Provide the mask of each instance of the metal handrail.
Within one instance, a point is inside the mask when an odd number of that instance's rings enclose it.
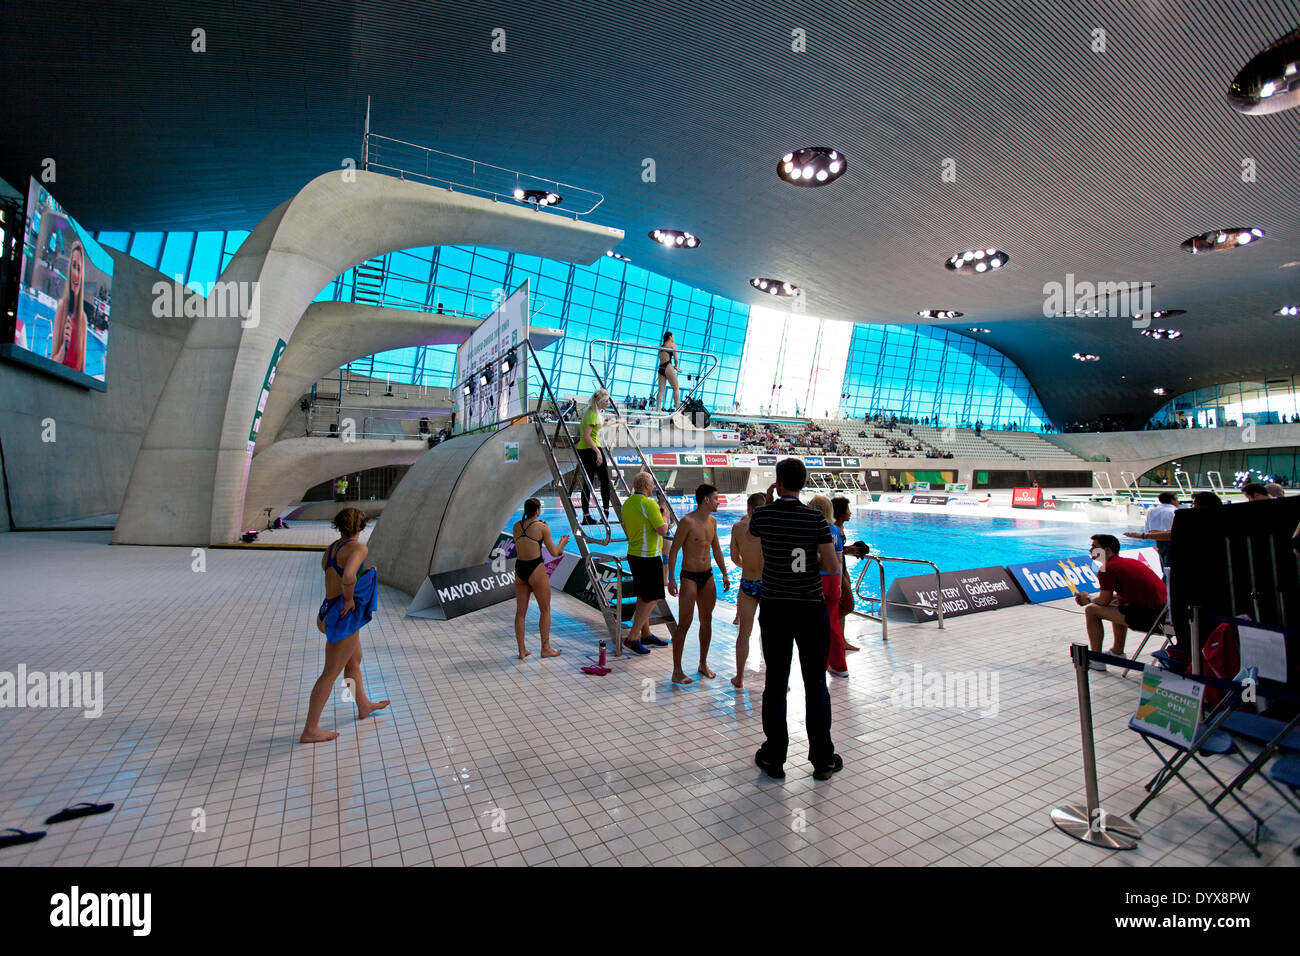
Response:
[[[556,180],[507,168],[373,133],[367,129],[363,137],[363,168],[385,170],[397,174],[400,179],[411,176],[446,185],[448,189],[458,186],[467,191],[492,197],[494,201],[504,198],[523,205],[572,215],[575,219],[592,213],[606,198],[599,192]],[[577,211],[555,207],[536,206],[516,199],[514,192],[502,192],[477,183],[478,172],[480,168],[492,174],[504,173],[506,181],[513,176],[515,188],[539,186],[555,188],[546,190],[568,199],[576,193],[583,194],[583,201],[588,203],[593,196],[595,200],[587,208]],[[424,156],[424,172],[398,165],[380,162],[380,146],[372,149],[372,143],[381,142],[413,149]],[[430,159],[435,156],[469,164],[470,179],[468,183],[435,175],[430,170]]]
[[[459,310],[446,310],[440,314],[471,318],[484,319],[492,315],[498,305],[495,297],[478,292],[468,287],[454,287],[436,283],[432,283],[425,279],[385,270],[385,286],[388,279],[425,286],[433,290],[443,290],[456,293],[465,293],[469,299],[490,302],[492,306],[483,312]],[[437,305],[431,305],[425,301],[384,293],[374,297],[383,302],[414,303],[412,310],[438,315]],[[530,320],[544,311],[548,304],[543,298],[529,295]],[[356,270],[363,263],[359,263],[352,271]]]
[[[610,395],[610,407],[623,426],[629,440],[652,479],[657,492],[668,510],[669,524],[677,523],[679,519],[666,491],[654,474],[653,468],[649,467],[645,454],[626,421],[612,395]],[[595,361],[595,347],[599,345],[603,347],[610,346],[659,351],[663,347],[636,343],[631,343],[608,339],[594,339],[589,341],[588,349],[589,365],[600,387],[608,392],[608,388]],[[716,354],[702,351],[677,349],[677,355],[690,354],[699,355],[712,360],[712,366],[702,374],[683,400],[677,407],[682,407],[717,368],[720,364]]]
[[[943,629],[942,588],[940,572],[935,563],[925,560],[900,558],[869,554],[863,558],[863,563],[853,590],[854,595],[868,601],[879,603],[881,608],[880,616],[876,617],[868,612],[854,610],[851,613],[881,622],[881,640],[887,640],[887,608],[890,604],[897,606],[935,611],[939,630]],[[886,600],[884,561],[903,563],[927,565],[933,569],[936,577],[936,603],[934,607]],[[879,598],[862,593],[861,589],[867,568],[873,560],[879,568],[880,590]]]
[[[574,450],[576,459],[576,443],[568,427],[568,422],[559,414],[561,406],[556,399],[543,369],[530,342],[524,341],[523,346],[537,371],[539,379],[550,401],[558,419],[556,432],[557,436],[562,428],[569,448]],[[599,500],[597,491],[592,484],[579,457],[575,471],[581,478],[588,492],[588,500]],[[599,523],[605,527],[605,539],[595,542],[599,544],[609,544],[613,538],[612,527],[605,515],[604,507],[598,507]],[[535,418],[544,438],[545,432],[540,411],[528,413]],[[553,450],[548,440],[547,446],[554,461]],[[590,537],[584,532],[583,537]],[[568,507],[572,506],[570,501]]]

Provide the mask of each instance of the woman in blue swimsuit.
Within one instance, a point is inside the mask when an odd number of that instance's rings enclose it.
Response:
[[[542,552],[543,546],[554,558],[562,555],[569,536],[563,535],[557,545],[552,541],[550,529],[539,517],[541,502],[534,497],[525,501],[523,518],[513,528],[516,558],[515,571],[516,609],[514,627],[518,648],[518,659],[523,660],[531,654],[525,647],[525,623],[530,595],[536,595],[539,611],[539,627],[541,639],[541,657],[548,658],[560,656],[561,651],[550,647],[550,618],[551,590]]]
[[[311,692],[306,726],[300,738],[301,743],[327,742],[336,739],[340,734],[320,729],[319,721],[335,683],[341,672],[351,687],[358,710],[358,720],[389,706],[390,700],[372,701],[365,696],[360,666],[362,658],[359,631],[373,617],[377,596],[377,572],[373,567],[362,571],[362,564],[369,549],[357,539],[366,524],[366,517],[356,508],[345,508],[332,521],[340,536],[326,551],[320,563],[324,572],[326,596],[318,613],[317,628],[327,639],[324,667]]]

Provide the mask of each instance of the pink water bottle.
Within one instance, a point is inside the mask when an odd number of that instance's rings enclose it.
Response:
[[[601,640],[599,647],[599,657],[598,666],[602,667],[602,668],[606,666],[606,642]]]

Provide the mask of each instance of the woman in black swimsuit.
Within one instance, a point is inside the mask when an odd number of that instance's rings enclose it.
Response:
[[[667,385],[671,384],[674,396],[674,410],[680,403],[680,394],[677,373],[677,352],[672,332],[666,332],[660,349],[658,353],[658,393],[655,406],[662,409],[664,396]]]
[[[516,550],[515,585],[517,604],[514,625],[519,661],[531,655],[525,646],[525,622],[530,595],[536,595],[539,611],[539,627],[541,638],[541,657],[547,658],[560,656],[561,650],[550,648],[550,617],[551,591],[548,573],[543,565],[542,546],[554,557],[561,556],[570,536],[563,535],[557,545],[552,541],[550,529],[539,517],[541,502],[535,498],[528,498],[525,503],[523,519],[515,524],[512,532]]]

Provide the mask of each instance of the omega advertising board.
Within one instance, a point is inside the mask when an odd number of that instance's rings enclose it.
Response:
[[[1042,489],[1035,487],[1014,487],[1011,505],[1014,508],[1040,508],[1042,503]]]
[[[1022,604],[1026,601],[1011,576],[1004,567],[987,567],[954,572],[943,572],[940,577],[944,618],[953,617]],[[930,574],[896,579],[890,586],[887,593],[887,600],[921,605],[917,608],[898,608],[893,613],[901,614],[910,610],[918,623],[936,620],[933,608],[939,599],[936,589],[934,576]]]

